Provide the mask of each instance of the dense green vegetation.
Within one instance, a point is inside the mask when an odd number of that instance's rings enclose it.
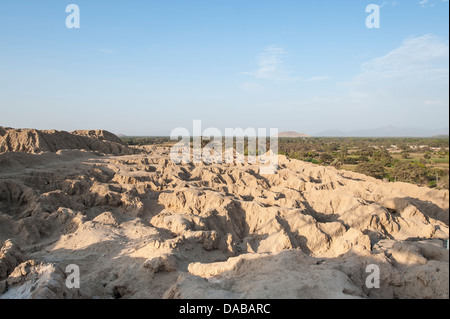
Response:
[[[170,137],[131,137],[126,136],[128,137],[121,137],[121,140],[126,144],[131,146],[156,145],[160,145],[171,142]]]
[[[449,140],[447,136],[442,138],[295,138],[284,138],[279,140],[279,153],[289,157],[318,164],[354,171],[380,179],[408,182],[423,186],[449,189]]]
[[[279,154],[285,155],[291,158],[326,166],[332,166],[338,168],[357,172],[381,179],[392,181],[401,181],[434,188],[449,188],[449,137],[429,138],[350,138],[279,138]],[[125,137],[121,139],[129,145],[159,145],[166,146],[176,143],[168,137]],[[209,140],[202,140],[202,146],[208,144]],[[245,144],[245,156],[249,153]],[[267,140],[267,149],[269,145]]]

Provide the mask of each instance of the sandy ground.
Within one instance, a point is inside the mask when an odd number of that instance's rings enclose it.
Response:
[[[76,150],[66,150],[33,154],[13,152],[0,153],[0,298],[441,298],[449,298],[449,254],[443,243],[449,236],[449,193],[402,183],[386,183],[366,176],[279,157],[280,168],[275,175],[260,175],[258,165],[174,164],[170,161],[168,148],[147,149],[146,153],[115,156]],[[80,289],[66,288],[66,266],[76,264],[80,270]],[[367,287],[368,265],[376,265],[380,271],[380,288]]]

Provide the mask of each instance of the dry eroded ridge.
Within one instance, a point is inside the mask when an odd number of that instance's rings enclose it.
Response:
[[[167,149],[157,148],[138,154],[113,156],[77,150],[68,150],[35,154],[11,152],[0,153],[0,298],[449,298],[449,254],[443,243],[449,238],[448,191],[441,191],[400,183],[386,183],[358,174],[318,166],[279,156],[280,169],[273,175],[259,175],[259,166],[173,164]],[[80,266],[80,289],[68,289],[65,284],[68,264]],[[366,284],[368,265],[377,265],[380,270],[380,288],[369,288]]]

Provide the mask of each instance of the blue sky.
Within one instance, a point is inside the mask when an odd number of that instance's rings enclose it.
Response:
[[[0,126],[66,130],[99,128],[129,135],[169,135],[172,129],[179,127],[191,129],[193,120],[202,120],[203,127],[232,128],[277,128],[281,131],[292,130],[312,134],[332,129],[347,131],[389,125],[439,129],[448,127],[449,105],[448,75],[449,61],[449,0],[398,0],[394,1],[332,0],[305,1],[297,0],[137,0],[122,1],[0,0]],[[367,4],[381,5],[381,29],[368,29],[365,24]],[[66,29],[66,6],[73,3],[80,7],[81,29]]]

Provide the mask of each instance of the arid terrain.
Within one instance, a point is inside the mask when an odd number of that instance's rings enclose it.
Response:
[[[227,164],[175,164],[170,160],[168,147],[127,147],[113,134],[103,131],[62,132],[0,128],[0,298],[371,298],[449,298],[449,252],[445,247],[449,234],[449,192],[403,183],[390,183],[360,174],[312,164],[279,155],[279,169],[275,175],[259,175],[259,165]],[[73,264],[80,267],[80,289],[66,288],[66,267]],[[380,271],[380,288],[370,288],[366,285],[368,265],[377,265]]]

